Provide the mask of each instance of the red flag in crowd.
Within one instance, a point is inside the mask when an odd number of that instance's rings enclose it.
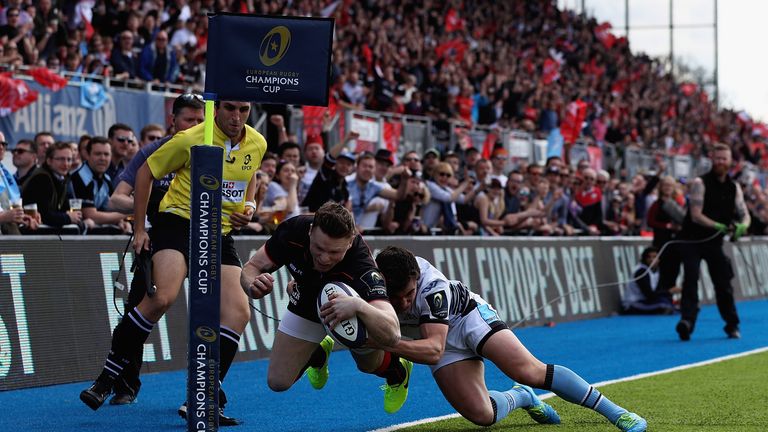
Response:
[[[561,134],[566,143],[571,144],[575,142],[579,136],[582,128],[582,125],[586,117],[587,105],[586,103],[579,99],[570,103],[569,103],[566,109],[566,113],[560,128]]]
[[[445,19],[445,31],[450,33],[451,32],[459,30],[464,30],[465,26],[465,20],[460,17],[458,12],[455,8],[450,8],[446,14]]]
[[[485,159],[490,160],[493,149],[498,138],[497,133],[491,132],[487,134],[483,143],[482,156]]]
[[[604,22],[595,28],[594,33],[595,36],[606,48],[611,49],[616,42],[616,38],[610,31],[612,27],[609,22]]]
[[[698,89],[698,86],[693,83],[687,82],[680,85],[680,90],[683,94],[684,95],[688,97],[692,96]]]
[[[402,122],[386,121],[384,123],[383,137],[385,145],[387,150],[391,151],[393,155],[397,154],[397,151],[399,147],[399,143],[402,135]]]
[[[67,86],[68,80],[45,67],[37,67],[30,70],[30,74],[35,80],[39,84],[56,92]]]
[[[2,73],[0,76],[0,117],[6,116],[19,110],[24,107],[33,103],[38,99],[38,92],[30,89],[24,81],[13,79],[10,73]]]
[[[468,46],[462,39],[457,38],[452,40],[445,42],[441,44],[436,47],[435,51],[438,57],[449,59],[459,62],[463,61],[464,54],[468,47]]]
[[[544,84],[548,85],[558,80],[560,76],[559,72],[560,70],[560,63],[551,58],[547,58],[544,62],[543,69],[542,80]]]

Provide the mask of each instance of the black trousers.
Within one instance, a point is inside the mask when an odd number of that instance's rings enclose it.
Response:
[[[723,320],[730,326],[738,326],[739,319],[735,304],[731,280],[734,275],[730,260],[724,253],[722,238],[718,238],[704,243],[675,245],[680,247],[684,271],[684,279],[681,304],[681,317],[694,325],[699,311],[698,285],[701,261],[706,261],[714,287],[718,309]]]
[[[664,249],[663,253],[659,258],[659,281],[657,289],[657,293],[670,298],[669,289],[675,286],[680,272],[680,267],[682,262],[681,247],[677,244],[671,244]]]

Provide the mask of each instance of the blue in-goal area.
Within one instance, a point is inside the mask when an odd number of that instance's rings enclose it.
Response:
[[[534,327],[515,330],[518,336],[534,355],[546,363],[558,363],[569,367],[591,382],[610,380],[674,367],[761,348],[768,347],[768,299],[738,303],[743,339],[728,340],[722,330],[723,324],[715,306],[704,306],[691,342],[680,342],[673,328],[679,316],[622,316],[561,324],[551,327]],[[237,431],[363,431],[455,412],[444,400],[425,366],[416,366],[413,371],[409,399],[401,411],[393,415],[384,413],[380,378],[358,372],[348,351],[333,352],[330,363],[331,376],[325,388],[319,391],[312,389],[304,377],[286,392],[274,393],[266,385],[267,360],[234,363],[224,385],[230,401],[225,413],[246,420],[244,425],[222,430]],[[184,431],[187,425],[175,413],[185,396],[186,371],[142,375],[143,385],[137,403],[127,406],[104,406],[94,413],[78,399],[79,392],[90,384],[85,382],[19,390],[0,392],[0,430],[68,432],[107,431]],[[507,389],[512,382],[486,361],[487,386],[492,389]]]

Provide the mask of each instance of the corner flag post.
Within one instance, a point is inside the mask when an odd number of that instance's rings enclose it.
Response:
[[[221,189],[223,165],[223,149],[213,145],[214,109],[215,94],[205,93],[205,109],[204,144],[191,147],[191,184],[189,270],[189,325],[187,403],[187,432],[217,431],[219,424],[219,363],[221,260]]]

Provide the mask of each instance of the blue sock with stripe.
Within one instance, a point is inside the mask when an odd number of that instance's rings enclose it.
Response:
[[[613,425],[622,414],[627,412],[627,410],[613,403],[607,398],[603,396],[601,392],[589,384],[581,377],[569,369],[562,366],[549,364],[547,370],[545,384],[545,389],[550,390],[560,397],[572,403],[581,405],[587,408],[594,410],[605,416]]]
[[[530,406],[532,403],[530,395],[526,392],[514,388],[504,392],[501,392],[493,390],[489,390],[490,399],[494,409],[494,423],[496,423],[504,418],[512,411],[517,408],[522,408]]]

